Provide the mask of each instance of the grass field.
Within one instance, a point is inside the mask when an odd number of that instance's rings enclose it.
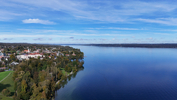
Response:
[[[10,72],[13,72],[11,71],[6,71],[4,72],[0,72],[0,81],[6,77]]]
[[[8,97],[2,96],[0,93],[0,100],[13,100],[13,98],[12,97]]]
[[[61,69],[63,74],[66,75],[66,72],[68,76],[69,73],[64,70],[64,68],[59,68]]]
[[[13,71],[8,71],[11,72],[12,72],[7,78],[0,83],[0,100],[13,100],[12,97],[13,95],[15,91],[14,90],[14,83],[12,78],[13,74]],[[11,97],[7,97],[3,96],[1,92],[2,92],[3,88],[4,90],[5,88],[10,90],[11,91],[11,95],[12,95]],[[0,74],[1,76],[1,72]]]

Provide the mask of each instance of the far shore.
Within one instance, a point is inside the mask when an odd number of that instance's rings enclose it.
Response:
[[[177,48],[177,44],[81,44],[79,45],[90,46],[95,46],[108,47],[129,47],[142,48]]]

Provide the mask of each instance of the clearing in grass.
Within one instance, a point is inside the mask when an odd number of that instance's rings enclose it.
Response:
[[[12,72],[12,73],[10,73],[10,75],[0,83],[0,100],[13,100],[12,97],[13,96],[15,91],[14,88],[14,82],[12,78],[13,74],[13,73],[13,71],[8,71],[11,72]],[[2,92],[3,89],[9,89],[11,93],[11,97],[7,97],[3,96],[1,92]]]
[[[12,72],[13,71],[6,71],[4,72],[0,72],[0,81],[5,78],[8,74]]]

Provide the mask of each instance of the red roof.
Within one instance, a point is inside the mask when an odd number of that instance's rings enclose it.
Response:
[[[28,55],[35,55],[39,54],[40,55],[44,55],[41,53],[42,54],[38,53],[31,53]]]
[[[67,56],[69,56],[69,54],[64,54]]]
[[[0,67],[0,69],[6,69],[6,67]]]

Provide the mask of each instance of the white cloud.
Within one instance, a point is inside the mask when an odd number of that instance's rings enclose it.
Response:
[[[36,19],[26,19],[21,21],[24,23],[32,23],[41,24],[50,25],[55,24],[55,23],[48,20],[44,20]]]
[[[137,20],[150,23],[155,23],[169,25],[175,25],[176,26],[177,25],[176,21],[177,23],[177,18],[165,18],[151,19],[145,19],[139,18],[141,19],[135,19]]]
[[[49,38],[50,36],[50,38],[63,37],[71,37],[69,36],[65,35],[67,36],[59,35],[42,35],[38,34],[36,35],[32,34],[34,35],[30,35],[16,34],[17,33],[5,35],[5,32],[4,35],[0,37],[1,38],[8,38],[6,37],[11,38],[19,38],[23,37],[30,38],[37,37],[42,38],[40,37],[45,38],[43,37]],[[6,32],[6,34],[7,34],[7,33]]]
[[[175,32],[175,34],[169,33],[155,33],[153,34],[162,35],[177,35]]]
[[[5,10],[1,10],[0,8],[0,21],[6,21],[14,18],[20,16],[24,15],[22,14],[20,14],[12,12]]]
[[[109,29],[122,30],[145,30],[143,29],[131,28],[126,28],[114,27],[105,27],[103,28],[88,28],[91,29],[99,29],[97,30],[102,29]]]

